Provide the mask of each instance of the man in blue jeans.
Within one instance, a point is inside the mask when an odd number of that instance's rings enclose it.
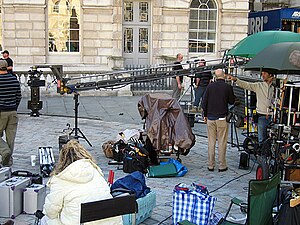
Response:
[[[255,92],[257,97],[256,111],[258,116],[258,141],[260,145],[264,142],[263,141],[267,139],[267,127],[270,122],[271,122],[272,112],[272,104],[274,92],[274,87],[272,84],[273,79],[274,79],[273,75],[268,73],[268,72],[263,71],[261,75],[263,80],[263,82],[256,82],[254,83],[243,81],[235,77],[229,76],[228,74],[227,79],[234,81],[241,88]]]
[[[195,81],[195,87],[196,85],[195,92],[195,100],[193,106],[193,110],[192,108],[191,112],[198,112],[200,111],[199,106],[200,106],[200,102],[203,96],[208,85],[211,81],[213,77],[210,70],[207,70],[206,65],[206,61],[203,59],[201,59],[198,64],[202,71],[196,73],[195,76],[196,76]]]

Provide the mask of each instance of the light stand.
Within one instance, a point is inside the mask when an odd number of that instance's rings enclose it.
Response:
[[[190,94],[191,98],[190,96],[190,102],[193,103],[194,95],[194,81],[195,77],[193,76],[187,76],[189,77],[191,81],[189,86],[183,93],[180,97],[178,101],[180,102],[185,95],[188,91],[189,90],[191,90],[191,96]]]
[[[240,150],[240,145],[239,141],[238,134],[236,126],[237,119],[236,121],[235,115],[233,115],[230,121],[231,132],[230,141],[232,147],[237,147],[238,149],[239,152]],[[234,138],[235,136],[236,143],[234,143]]]
[[[75,116],[75,127],[73,128],[71,134],[70,132],[70,136],[74,131],[74,138],[77,139],[81,138],[85,139],[88,144],[92,147],[92,145],[85,135],[84,134],[80,129],[78,126],[78,109],[79,103],[78,98],[79,100],[79,94],[78,92],[74,92],[74,96],[73,98],[75,102],[75,108],[74,106]],[[78,131],[81,135],[81,136],[78,135]]]
[[[229,112],[233,114],[232,115],[230,119],[230,134],[231,132],[230,139],[230,143],[232,147],[237,147],[239,152],[240,150],[240,145],[238,135],[236,123],[237,123],[237,119],[235,113],[234,114],[234,109],[236,105],[235,103],[233,106],[229,108]],[[234,138],[235,136],[236,143],[234,143]]]

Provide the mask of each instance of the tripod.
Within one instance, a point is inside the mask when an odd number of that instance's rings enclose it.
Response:
[[[92,145],[85,135],[83,133],[78,126],[78,112],[79,100],[78,102],[79,97],[79,93],[75,92],[74,95],[73,100],[74,98],[75,104],[75,109],[74,107],[75,115],[75,126],[72,130],[70,134],[71,135],[74,131],[74,138],[77,139],[81,138],[85,139],[88,144],[92,147]],[[78,135],[78,131],[81,135],[81,136]]]
[[[188,91],[189,90],[191,90],[190,100],[191,104],[193,103],[194,99],[194,81],[195,77],[193,76],[187,76],[190,77],[190,81],[191,81],[189,86],[183,93],[180,97],[178,101],[180,102],[185,95]]]
[[[241,144],[240,146],[239,140],[237,128],[237,117],[233,110],[235,106],[233,106],[230,110],[229,108],[231,114],[230,123],[230,143],[232,147],[237,147],[238,149],[239,152],[240,150]],[[234,136],[235,138],[236,143],[234,143]]]

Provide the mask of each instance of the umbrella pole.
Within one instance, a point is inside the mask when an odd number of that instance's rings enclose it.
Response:
[[[282,91],[281,95],[280,108],[279,106],[280,114],[279,123],[282,124],[283,116],[283,109],[282,111],[284,99],[286,90],[286,86],[285,85],[287,82],[288,78],[287,78],[285,79],[284,79]]]

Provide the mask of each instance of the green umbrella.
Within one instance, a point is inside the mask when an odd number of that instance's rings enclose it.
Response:
[[[256,54],[265,48],[272,44],[284,42],[300,42],[300,34],[288,31],[262,31],[249,36],[245,38],[235,45],[228,53],[228,55],[245,57],[250,58],[254,57]]]
[[[267,72],[278,74],[300,74],[300,42],[282,42],[284,43],[279,43],[271,45],[260,52],[247,63],[244,70],[268,71]]]

